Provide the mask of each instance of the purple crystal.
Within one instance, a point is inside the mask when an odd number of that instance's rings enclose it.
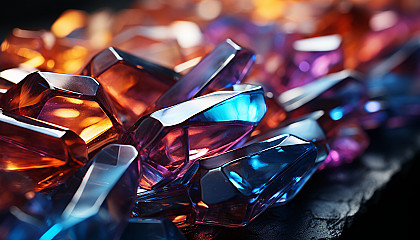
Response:
[[[156,111],[142,121],[135,131],[134,136],[135,144],[141,155],[142,165],[142,177],[139,185],[146,189],[161,187],[171,181],[183,176],[186,171],[194,162],[203,157],[216,154],[227,150],[244,137],[254,128],[264,115],[266,110],[262,88],[257,86],[244,84],[245,85],[233,85],[233,90],[216,92],[167,108]]]
[[[149,109],[149,112],[158,110],[162,108],[171,106],[201,95],[205,91],[212,91],[228,87],[241,82],[249,70],[255,58],[254,53],[246,48],[242,48],[231,40],[227,39],[226,41],[221,43],[210,53],[203,59],[189,72],[184,76],[172,87],[156,101],[155,105]]]

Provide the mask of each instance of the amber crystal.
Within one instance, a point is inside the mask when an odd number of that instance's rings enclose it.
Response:
[[[58,185],[62,181],[76,171],[82,165],[87,162],[87,147],[83,140],[73,132],[67,129],[31,118],[4,111],[0,111],[0,168],[10,171],[16,171],[32,179],[37,191],[47,188],[51,188]]]
[[[6,171],[4,170],[0,170],[0,185],[1,189],[0,196],[0,214],[8,210],[10,206],[15,206],[19,207],[26,203],[28,199],[34,196],[33,185],[30,179],[23,175],[15,172]],[[0,219],[1,222],[1,216]]]
[[[135,143],[140,153],[142,164],[142,175],[140,186],[147,189],[160,187],[175,179],[183,176],[187,170],[194,162],[203,157],[216,154],[227,150],[253,130],[265,113],[266,109],[264,102],[262,87],[245,84],[243,85],[234,85],[231,91],[220,91],[205,95],[155,112],[141,121],[134,133]]]
[[[99,148],[108,143],[116,140],[121,132],[121,126],[119,118],[116,115],[108,96],[99,83],[92,77],[73,75],[44,72],[36,72],[29,75],[18,84],[14,86],[4,95],[0,101],[1,105],[5,110],[51,123],[68,128],[80,136],[87,143],[89,153]]]
[[[139,119],[148,107],[152,104],[179,79],[181,75],[169,69],[132,55],[115,48],[110,47],[97,54],[83,70],[82,74],[94,77],[99,81],[110,96],[117,109],[119,115],[126,126],[131,127],[135,121]]]

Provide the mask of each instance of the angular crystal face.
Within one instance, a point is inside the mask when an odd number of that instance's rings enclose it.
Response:
[[[281,135],[276,137],[211,157],[202,159],[199,164],[203,170],[193,179],[190,189],[190,196],[195,205],[197,213],[197,223],[230,226],[242,226],[248,223],[292,188],[300,184],[300,180],[319,165],[317,156],[318,152],[317,147],[313,144],[291,135]]]
[[[318,110],[323,110],[335,121],[351,116],[357,116],[362,109],[367,96],[367,92],[365,86],[359,79],[360,78],[358,74],[351,71],[345,70],[340,72],[328,75],[324,77],[303,86],[294,88],[284,92],[277,98],[279,104],[287,111],[290,118],[297,118]]]
[[[166,219],[157,219],[149,218],[145,219],[141,218],[132,218],[129,220],[129,224],[125,230],[123,235],[121,237],[122,240],[128,240],[137,238],[141,235],[141,239],[148,240],[156,240],[160,239],[169,240],[184,240],[186,239],[176,225],[170,221]]]
[[[88,168],[84,168],[84,175],[81,179],[76,177],[72,178],[68,181],[57,191],[52,195],[53,205],[53,210],[49,216],[50,220],[48,222],[49,227],[42,235],[40,239],[52,239],[56,237],[57,239],[73,237],[79,239],[90,239],[94,237],[116,239],[120,236],[128,218],[131,210],[135,201],[135,194],[138,184],[138,167],[137,158],[138,154],[134,147],[127,145],[110,144],[102,150],[92,159],[92,163]],[[77,190],[74,186],[78,186]]]
[[[121,126],[119,118],[115,115],[115,111],[101,85],[94,79],[90,77],[74,75],[43,72],[36,72],[29,75],[18,84],[9,89],[0,101],[1,107],[7,111],[34,118],[68,128],[79,135],[87,144],[89,153],[117,139],[121,133]]]
[[[216,92],[167,108],[154,112],[140,123],[134,134],[137,147],[140,151],[143,171],[140,186],[146,189],[161,187],[174,179],[181,177],[192,163],[202,157],[226,151],[243,138],[254,128],[264,115],[266,110],[262,88],[254,85],[234,85],[233,90]]]
[[[283,85],[288,89],[302,86],[330,73],[339,71],[343,69],[343,55],[341,45],[341,38],[338,34],[298,40],[293,43],[294,53],[293,58],[286,67],[285,74],[281,79]]]
[[[2,95],[2,94],[6,93],[8,89],[9,89],[15,84],[19,83],[28,74],[29,74],[30,69],[16,68],[10,68],[12,69],[7,69],[0,72],[0,99]]]
[[[162,108],[171,106],[201,95],[205,91],[212,91],[231,86],[236,83],[240,83],[247,73],[252,64],[255,59],[254,53],[246,48],[242,48],[231,40],[227,39],[226,41],[221,43],[203,59],[189,72],[184,76],[172,87],[156,101],[153,107],[150,108],[149,111],[155,111]]]
[[[87,147],[84,141],[75,133],[67,129],[41,121],[12,113],[0,110],[0,168],[9,171],[15,171],[27,176],[34,181],[35,191],[50,189],[56,186],[72,174],[81,166],[87,162]]]
[[[111,98],[117,109],[118,114],[126,126],[129,127],[142,116],[143,112],[151,105],[181,77],[179,74],[167,68],[155,64],[122,51],[115,48],[110,47],[97,54],[84,69],[82,73],[84,75],[92,76],[100,82]]]

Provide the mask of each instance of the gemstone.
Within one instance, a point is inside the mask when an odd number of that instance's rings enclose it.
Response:
[[[52,189],[66,179],[88,160],[86,143],[75,133],[65,128],[44,122],[39,120],[18,115],[10,112],[6,112],[0,109],[0,169],[17,172],[32,179],[35,191]]]
[[[147,108],[151,105],[181,77],[181,75],[169,69],[132,55],[115,48],[110,47],[97,54],[89,63],[82,72],[83,75],[91,76],[98,80],[107,92],[116,106],[117,112],[127,128],[131,126],[140,118]]]
[[[48,69],[49,53],[55,41],[54,35],[47,31],[26,30],[24,29],[15,28],[6,38],[2,43],[0,47],[0,63],[1,69],[6,69],[18,67],[23,67],[44,69]]]
[[[189,192],[197,212],[196,223],[229,226],[233,227],[243,226],[247,224],[296,185],[301,185],[300,180],[317,168],[322,161],[317,158],[318,150],[314,144],[291,135],[280,135],[273,138],[201,160],[200,165],[201,169],[193,179]]]
[[[8,221],[13,223],[2,223],[2,227],[8,228],[8,239],[16,239],[19,235],[19,239],[90,239],[98,237],[102,239],[118,239],[127,222],[129,214],[135,200],[135,192],[138,184],[137,159],[137,152],[133,146],[112,144],[106,147],[95,156],[90,163],[80,170],[72,177],[53,192],[48,199],[43,199],[41,195],[29,201],[30,205],[23,208],[12,208],[8,217]]]
[[[49,229],[43,233],[40,239],[66,238],[87,239],[97,238],[106,239],[118,239],[127,222],[131,210],[135,201],[135,193],[138,185],[137,158],[138,154],[134,147],[127,145],[110,144],[103,149],[92,159],[92,163],[88,168],[84,168],[84,174],[81,179],[76,177],[70,179],[56,192],[52,195],[53,205],[53,209],[49,216]],[[77,190],[74,186],[78,186]]]
[[[363,83],[360,79],[360,75],[352,71],[345,70],[337,73],[330,74],[317,80],[300,87],[297,87],[284,92],[277,98],[278,103],[286,110],[289,118],[297,118],[318,110],[323,110],[335,121],[346,118],[358,116],[362,111],[363,105],[367,98],[367,90]]]
[[[282,84],[286,89],[290,89],[302,86],[330,73],[339,71],[343,69],[343,55],[341,45],[341,37],[338,35],[328,35],[319,37],[309,38],[298,40],[293,43],[293,58],[286,64],[284,76],[281,77]]]
[[[189,72],[184,76],[173,86],[159,98],[149,110],[150,112],[177,104],[201,95],[204,92],[208,92],[228,87],[241,82],[249,70],[255,58],[254,53],[246,48],[242,48],[231,40],[227,39],[226,41],[221,43],[211,52],[204,58]]]
[[[98,82],[93,77],[64,74],[45,72],[36,72],[29,75],[18,84],[15,85],[7,91],[0,100],[1,107],[7,111],[34,118],[68,128],[80,136],[87,144],[89,153],[105,145],[118,139],[121,131],[121,124],[106,93]]]
[[[252,131],[266,112],[262,88],[258,86],[243,84],[245,85],[234,85],[230,91],[219,91],[181,103],[171,107],[159,110],[142,120],[134,132],[135,147],[140,151],[142,166],[142,174],[140,186],[146,189],[161,187],[171,181],[182,176],[189,167],[197,160],[203,157],[226,151]]]
[[[145,219],[139,218],[131,218],[128,225],[123,234],[121,238],[122,240],[137,239],[140,235],[142,240],[184,240],[186,239],[176,225],[170,221],[166,219],[153,219],[149,218]]]

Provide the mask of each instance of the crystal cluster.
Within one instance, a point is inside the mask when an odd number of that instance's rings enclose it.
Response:
[[[418,89],[419,40],[418,33],[419,5],[395,7],[392,0],[365,6],[354,0],[340,5],[331,0],[321,4],[308,1],[227,1],[211,0],[166,2],[148,0],[116,13],[101,11],[90,14],[77,10],[67,10],[55,21],[50,30],[28,30],[15,28],[0,45],[0,165],[0,239],[134,239],[185,239],[178,228],[201,224],[235,227],[245,226],[270,206],[290,203],[316,171],[349,163],[361,156],[370,143],[365,129],[402,126],[417,121],[420,114],[420,93]]]

